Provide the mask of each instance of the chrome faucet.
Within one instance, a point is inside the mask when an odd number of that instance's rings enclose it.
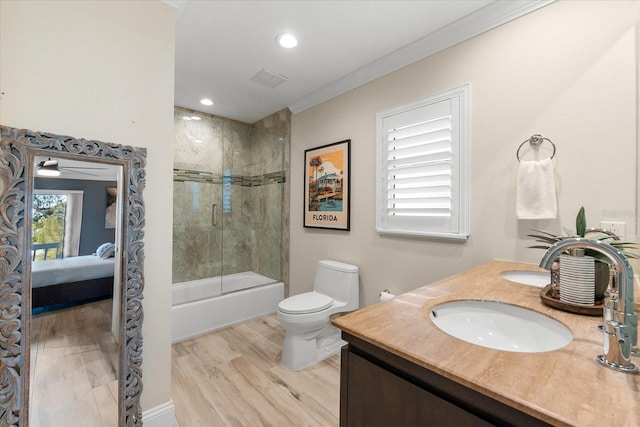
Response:
[[[577,237],[563,240],[556,243],[546,251],[539,266],[548,270],[559,255],[568,250],[581,248],[594,250],[606,256],[611,262],[611,266],[613,270],[603,305],[603,323],[602,327],[604,338],[604,354],[596,357],[597,361],[606,366],[620,371],[632,373],[637,372],[637,368],[631,361],[631,355],[638,353],[637,330],[638,317],[634,310],[634,276],[632,268],[628,260],[622,253],[612,246],[600,241]]]

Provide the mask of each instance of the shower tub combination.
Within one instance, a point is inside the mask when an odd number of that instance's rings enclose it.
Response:
[[[285,298],[281,272],[285,270],[283,235],[285,189],[287,185],[285,161],[289,143],[290,115],[277,113],[252,125],[176,107],[174,113],[173,226],[172,287],[172,341],[176,342],[277,311],[278,303]],[[184,120],[196,116],[200,120]]]
[[[284,299],[284,284],[268,277],[250,271],[240,273],[176,283],[172,287],[172,342],[174,343],[218,329],[261,316],[276,312],[279,302]]]

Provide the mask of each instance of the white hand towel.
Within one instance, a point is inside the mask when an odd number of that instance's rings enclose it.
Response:
[[[557,217],[557,206],[554,174],[552,160],[548,158],[540,161],[520,161],[519,166],[517,179],[516,212],[518,219],[552,219]]]

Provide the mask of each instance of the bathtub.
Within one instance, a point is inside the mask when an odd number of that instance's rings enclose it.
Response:
[[[276,312],[279,303],[284,297],[284,284],[268,277],[250,271],[222,276],[177,283],[172,286],[172,342],[175,343],[211,331],[264,315]]]

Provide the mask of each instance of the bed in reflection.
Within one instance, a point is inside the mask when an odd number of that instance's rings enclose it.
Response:
[[[32,308],[37,308],[59,304],[71,304],[113,297],[113,291],[115,259],[108,254],[100,256],[97,253],[93,255],[71,257],[38,261],[32,261]]]

